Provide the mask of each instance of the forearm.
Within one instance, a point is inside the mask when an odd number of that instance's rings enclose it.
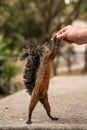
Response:
[[[87,29],[82,29],[84,30],[79,31],[78,36],[78,40],[82,42],[82,44],[83,44],[87,43]]]

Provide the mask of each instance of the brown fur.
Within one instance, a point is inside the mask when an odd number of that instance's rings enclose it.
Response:
[[[48,99],[48,92],[49,82],[51,69],[51,65],[52,61],[55,57],[57,53],[58,49],[58,44],[52,43],[52,44],[49,50],[48,51],[43,53],[43,56],[40,62],[40,64],[37,74],[37,78],[35,84],[35,86],[32,92],[31,97],[29,108],[29,111],[27,124],[30,124],[31,123],[31,119],[32,113],[35,107],[39,100],[41,103],[41,104],[43,104],[43,106],[45,109],[49,117],[53,120],[55,120],[59,119],[51,116],[51,112],[50,105]]]

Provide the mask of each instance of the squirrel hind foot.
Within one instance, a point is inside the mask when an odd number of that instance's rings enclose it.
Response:
[[[25,123],[28,124],[32,124],[32,121],[29,120]]]
[[[51,120],[55,121],[59,120],[59,118],[51,116],[52,115],[47,115],[49,116]]]
[[[52,116],[51,120],[55,121],[59,120],[59,118],[53,117]]]

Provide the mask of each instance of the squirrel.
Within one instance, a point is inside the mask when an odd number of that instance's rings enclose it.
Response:
[[[52,117],[51,114],[51,109],[48,99],[48,92],[50,76],[51,69],[51,65],[53,60],[57,54],[58,52],[58,41],[55,36],[55,38],[50,42],[52,43],[48,44],[44,44],[40,46],[36,47],[32,42],[30,42],[27,44],[27,48],[25,52],[19,56],[19,60],[23,60],[23,59],[27,58],[27,61],[25,67],[23,76],[24,80],[25,87],[26,87],[28,91],[31,96],[31,98],[29,108],[28,119],[26,123],[28,124],[32,123],[31,119],[32,117],[32,113],[35,107],[39,100],[41,104],[42,104],[51,120],[58,120],[58,118]]]

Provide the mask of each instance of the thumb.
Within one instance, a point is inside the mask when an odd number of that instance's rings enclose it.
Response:
[[[66,33],[64,32],[60,34],[58,34],[55,36],[59,39],[63,39],[66,38]]]

